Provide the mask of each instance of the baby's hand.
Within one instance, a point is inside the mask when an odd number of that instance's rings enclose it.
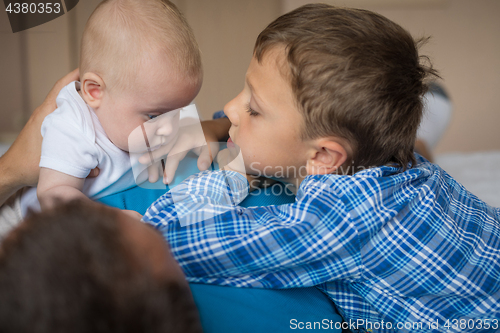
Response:
[[[155,150],[144,155],[139,158],[139,162],[143,164],[148,164],[148,170],[149,180],[152,184],[157,181],[159,177],[159,166],[162,165],[163,175],[163,181],[166,185],[173,180],[180,161],[184,159],[188,152],[192,151],[199,156],[197,164],[199,170],[207,170],[213,160],[212,156],[218,152],[218,144],[213,144],[207,145],[207,141],[212,140],[209,135],[204,134],[205,128],[202,122],[201,128],[199,124],[188,126],[184,126],[179,129],[176,140],[169,145],[161,146]]]
[[[92,169],[87,177],[88,178],[94,178],[98,176],[100,172],[100,170],[97,166],[96,168]]]

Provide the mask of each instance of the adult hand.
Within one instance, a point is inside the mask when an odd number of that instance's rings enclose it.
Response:
[[[25,186],[32,186],[36,184],[38,180],[42,137],[40,132],[42,123],[45,117],[56,109],[56,98],[60,90],[66,85],[79,78],[79,71],[76,69],[57,81],[42,104],[34,110],[27,123],[10,148],[0,159],[0,172],[2,175],[0,185],[0,205],[12,194],[19,189]]]

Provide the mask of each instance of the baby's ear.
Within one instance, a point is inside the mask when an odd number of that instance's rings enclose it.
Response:
[[[94,109],[98,109],[102,101],[103,93],[104,95],[105,86],[104,82],[100,76],[96,74],[91,72],[87,72],[82,76],[81,81],[81,90],[82,96],[86,103]]]
[[[309,175],[328,174],[337,173],[338,169],[343,165],[348,158],[347,148],[345,143],[343,141],[332,138],[321,138],[314,141],[314,148],[310,158],[308,159],[306,168]]]

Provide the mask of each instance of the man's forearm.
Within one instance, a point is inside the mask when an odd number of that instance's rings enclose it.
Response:
[[[0,205],[4,203],[11,195],[24,186],[35,186],[38,180],[42,137],[40,131],[41,125],[46,115],[52,112],[56,109],[56,98],[60,90],[66,85],[73,81],[78,79],[80,72],[76,69],[58,81],[50,91],[42,105],[36,108],[25,126],[9,150],[0,159]]]
[[[9,156],[7,153],[0,158],[0,206],[4,204],[7,199],[18,190],[24,186],[21,183],[15,179],[15,175],[10,168],[9,161]]]
[[[21,188],[27,186],[35,186],[38,180],[39,169],[38,164],[40,160],[41,142],[40,125],[43,118],[37,114],[41,113],[36,111],[30,119],[7,152],[0,158],[0,203],[3,204],[8,198],[11,195]]]

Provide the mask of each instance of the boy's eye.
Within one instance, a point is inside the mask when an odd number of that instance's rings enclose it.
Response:
[[[247,108],[247,112],[248,112],[250,116],[256,116],[260,114],[254,110],[248,105]]]
[[[147,115],[150,119],[154,119],[155,118],[159,116],[157,115]]]

